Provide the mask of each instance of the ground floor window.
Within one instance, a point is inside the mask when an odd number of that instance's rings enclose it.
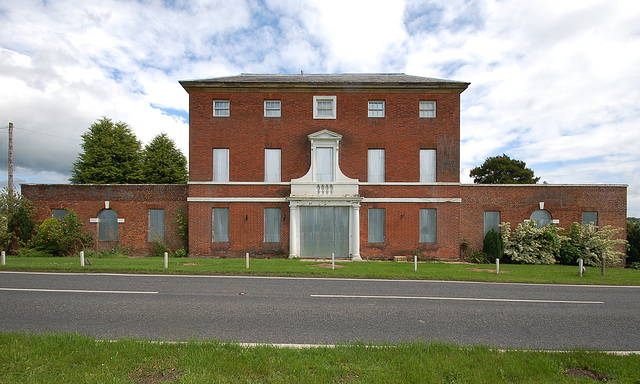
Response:
[[[385,243],[385,209],[368,209],[368,242],[373,243]]]
[[[281,208],[264,208],[264,242],[281,242],[281,227],[280,223],[281,215]]]
[[[543,209],[538,209],[531,214],[530,219],[532,221],[536,222],[538,228],[542,228],[543,227],[551,222],[551,216],[549,212]]]
[[[148,241],[160,240],[164,239],[164,209],[149,209],[148,214]]]
[[[98,214],[98,241],[118,241],[118,229],[119,225],[118,222],[118,215],[114,210],[110,209],[102,209]]]
[[[485,237],[490,230],[494,230],[498,232],[500,231],[499,225],[500,223],[500,211],[484,211],[484,233]]]
[[[60,219],[64,218],[67,214],[67,209],[52,209],[52,218],[59,219]]]
[[[587,212],[582,212],[582,223],[583,225],[591,223],[596,226],[598,225],[598,212],[593,211],[589,211]]]
[[[229,208],[212,208],[212,242],[229,242]]]
[[[436,243],[436,209],[420,209],[420,226],[419,243]]]

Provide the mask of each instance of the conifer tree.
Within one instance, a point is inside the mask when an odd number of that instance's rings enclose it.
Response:
[[[181,184],[186,183],[188,178],[187,165],[187,160],[184,154],[176,147],[175,142],[168,137],[164,132],[153,138],[151,142],[144,147],[142,165],[144,182],[152,184]]]

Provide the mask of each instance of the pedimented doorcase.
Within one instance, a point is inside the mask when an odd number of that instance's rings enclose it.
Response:
[[[361,198],[359,194],[358,180],[346,177],[341,171],[339,165],[339,155],[341,135],[327,130],[322,130],[308,136],[311,146],[311,161],[310,168],[306,175],[300,178],[291,180],[291,194],[288,199],[290,206],[290,258],[329,258],[333,253],[336,258],[349,258],[353,260],[361,260],[359,238],[359,214]]]

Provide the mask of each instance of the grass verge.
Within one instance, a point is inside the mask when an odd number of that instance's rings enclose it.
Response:
[[[487,347],[462,347],[450,344],[419,342],[396,345],[345,344],[330,348],[287,349],[270,346],[248,347],[211,341],[194,341],[176,344],[127,339],[110,342],[102,342],[90,337],[70,334],[42,334],[0,333],[0,354],[3,360],[0,366],[0,382],[13,383],[188,383],[245,383],[249,382],[282,383],[416,383],[513,383],[517,382],[540,383],[560,383],[595,382],[591,379],[582,380],[578,377],[596,378],[617,383],[637,383],[640,376],[640,355],[616,356],[603,353],[578,350],[566,352],[547,352],[519,350],[498,351]]]
[[[418,270],[414,272],[414,264],[410,262],[337,262],[335,270],[331,270],[331,262],[316,262],[282,259],[250,259],[250,268],[246,268],[245,259],[191,258],[169,258],[169,269],[164,269],[164,259],[160,257],[131,258],[125,257],[103,258],[92,258],[90,266],[81,267],[79,257],[17,257],[7,256],[5,266],[0,266],[0,270],[68,272],[125,273],[160,274],[247,275],[264,276],[313,277],[326,277],[375,279],[412,279],[528,283],[571,284],[640,285],[640,270],[617,268],[607,268],[606,277],[602,278],[599,268],[587,267],[584,276],[580,277],[577,266],[500,264],[500,274],[495,274],[495,266],[484,264],[464,264],[433,262],[418,263]]]

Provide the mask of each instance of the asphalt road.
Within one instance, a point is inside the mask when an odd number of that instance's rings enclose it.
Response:
[[[169,340],[208,339],[254,343],[273,343],[330,344],[355,341],[390,342],[425,340],[519,348],[525,347],[547,349],[588,348],[625,351],[640,350],[640,287],[564,286],[517,284],[327,279],[78,274],[57,274],[0,272],[0,331],[61,332],[76,332],[106,339],[126,337]]]

